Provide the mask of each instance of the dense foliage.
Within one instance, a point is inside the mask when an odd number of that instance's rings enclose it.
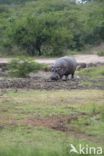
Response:
[[[40,64],[36,62],[34,62],[34,60],[27,58],[29,59],[25,58],[19,58],[15,59],[9,63],[8,67],[10,75],[17,77],[24,77],[28,76],[28,74],[32,72],[36,72],[40,70],[44,70],[46,67],[46,65]]]
[[[0,7],[0,13],[1,19],[0,30],[2,38],[0,44],[10,50],[11,52],[14,47],[18,47],[21,52],[21,48],[26,51],[29,55],[54,55],[54,56],[58,55],[62,55],[68,51],[69,49],[74,50],[82,50],[85,46],[90,45],[98,44],[104,40],[104,3],[103,1],[95,1],[84,4],[77,5],[71,1],[67,0],[38,0],[31,1],[25,0],[20,0],[21,3],[12,5],[6,5],[2,4]],[[12,2],[12,0],[6,0],[6,2]],[[22,2],[26,2],[23,6]]]
[[[0,0],[0,3],[3,4],[18,4],[23,3],[27,1],[33,1],[31,0]]]

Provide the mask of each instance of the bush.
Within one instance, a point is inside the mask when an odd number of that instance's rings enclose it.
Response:
[[[104,1],[100,1],[96,2],[94,1],[91,3],[87,3],[83,5],[77,5],[70,0],[62,0],[60,3],[60,0],[31,0],[31,2],[28,0],[6,0],[4,1],[10,3],[8,4],[14,3],[10,5],[5,6],[2,4],[0,8],[0,46],[3,47],[12,54],[12,50],[7,50],[15,48],[13,47],[21,48],[24,52],[30,56],[46,55],[47,56],[61,56],[65,54],[67,50],[75,51],[75,50],[79,51],[84,50],[86,46],[93,45],[98,45],[104,41],[104,20],[103,16],[104,14],[104,10],[102,6],[104,5]],[[18,52],[14,50],[14,54],[15,52],[18,56]],[[12,6],[15,3],[16,9]],[[20,1],[22,5],[17,5]],[[22,2],[26,2],[23,6]],[[3,3],[4,0],[0,0]]]
[[[84,76],[92,78],[94,77],[95,78],[104,76],[104,67],[103,66],[99,66],[97,67],[87,68],[80,71],[79,70],[79,75],[81,76],[85,75]]]
[[[104,51],[99,51],[97,54],[100,56],[104,56]]]
[[[9,65],[8,67],[10,75],[17,77],[26,77],[29,73],[33,72],[37,72],[39,70],[44,70],[46,67],[46,65],[40,64],[35,62],[34,60],[25,58],[21,59],[17,58],[19,59],[12,60]]]

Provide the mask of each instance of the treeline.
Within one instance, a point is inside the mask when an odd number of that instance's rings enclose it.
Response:
[[[10,49],[8,50],[11,51],[15,45],[18,49],[22,49],[27,53],[30,55],[48,55],[52,56],[61,55],[69,50],[81,50],[87,46],[88,45],[93,45],[101,43],[104,39],[104,2],[95,2],[89,3],[82,5],[77,5],[68,0],[37,0],[35,1],[26,3],[24,6],[18,6],[13,8],[8,8],[8,13],[4,12],[1,13],[2,19],[1,29],[3,33],[2,34],[2,46],[3,46]]]
[[[0,4],[14,4],[25,3],[27,1],[33,1],[31,0],[0,0]]]

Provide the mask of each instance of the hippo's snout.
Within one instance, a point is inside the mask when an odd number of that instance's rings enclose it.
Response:
[[[60,77],[57,73],[53,73],[51,76],[51,80],[53,80],[57,81]]]

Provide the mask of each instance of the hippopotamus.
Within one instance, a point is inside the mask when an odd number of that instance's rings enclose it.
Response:
[[[71,74],[71,78],[73,79],[74,78],[74,74],[77,66],[77,63],[74,57],[69,57],[68,56],[64,57],[58,58],[52,66],[51,69],[52,75],[51,76],[51,80],[56,80],[64,78],[63,77],[64,75],[67,81],[69,75]]]

